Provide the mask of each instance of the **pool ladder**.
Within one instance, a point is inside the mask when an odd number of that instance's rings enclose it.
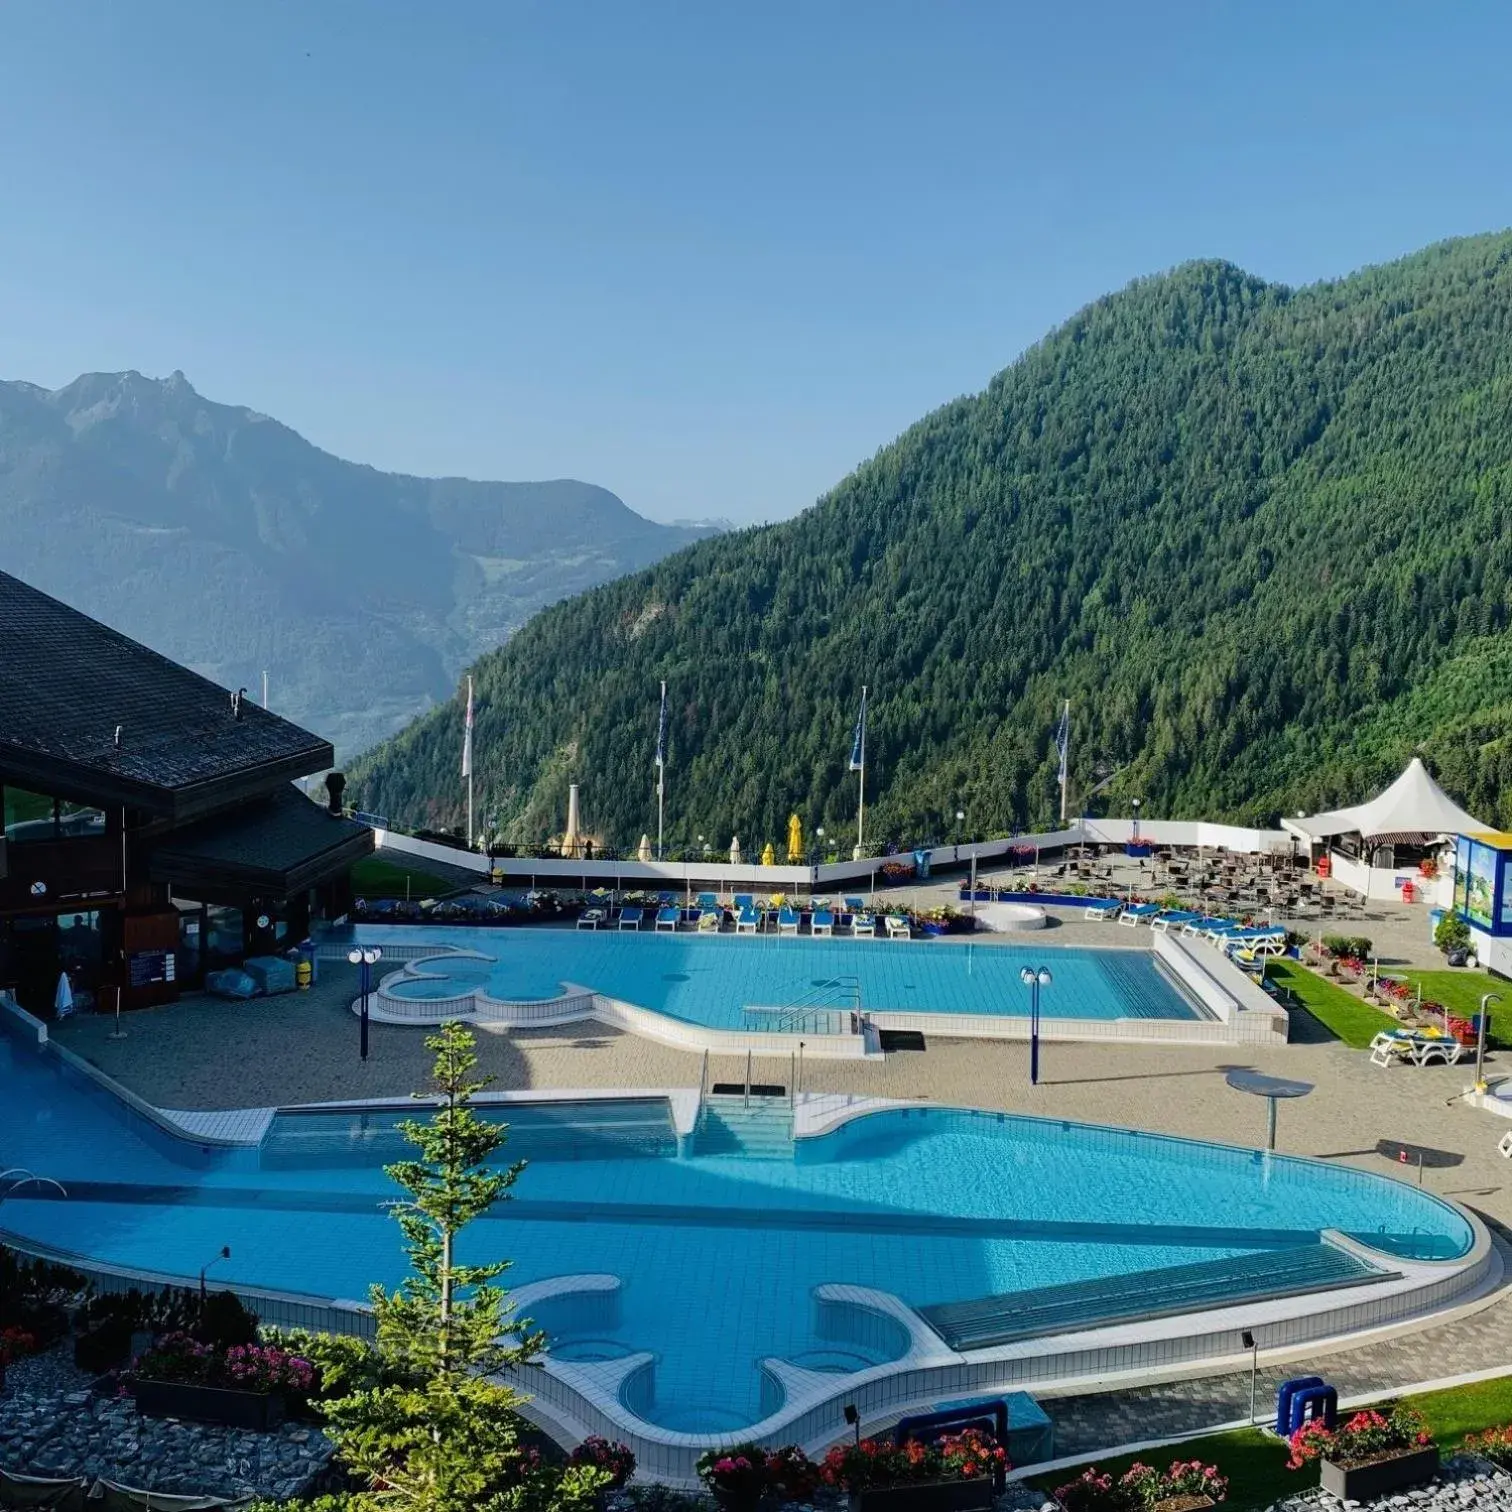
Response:
[[[68,1194],[66,1188],[55,1178],[39,1175],[27,1168],[16,1166],[0,1171],[0,1183],[9,1183],[0,1194],[0,1199],[15,1195],[19,1188],[32,1184],[55,1187],[58,1194],[66,1198]]]

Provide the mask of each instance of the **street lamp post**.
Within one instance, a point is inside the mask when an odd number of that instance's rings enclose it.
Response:
[[[1030,1022],[1031,1056],[1030,1061],[1031,1085],[1037,1085],[1039,1069],[1040,1001],[1040,988],[1051,985],[1053,978],[1049,968],[1024,966],[1020,973],[1021,981],[1030,988],[1031,1000]]]
[[[1132,804],[1133,817],[1131,843],[1135,846],[1140,845],[1140,814],[1141,802],[1140,798],[1133,798]]]
[[[381,957],[381,949],[375,946],[357,946],[349,951],[348,961],[360,967],[360,1057],[365,1063],[369,1050],[369,995],[371,987],[371,968]]]
[[[956,830],[956,844],[957,848],[962,841],[965,815],[963,809],[957,809],[955,814]]]
[[[1487,1087],[1483,1071],[1489,1004],[1501,1001],[1501,995],[1496,993],[1486,993],[1480,997],[1477,1033],[1475,1091],[1484,1095]]]

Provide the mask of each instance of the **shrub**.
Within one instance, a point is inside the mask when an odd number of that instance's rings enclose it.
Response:
[[[819,1468],[801,1448],[790,1444],[771,1452],[767,1455],[767,1473],[770,1486],[785,1501],[808,1501],[820,1483]]]
[[[1503,1425],[1477,1433],[1467,1434],[1462,1445],[1465,1451],[1491,1461],[1504,1468],[1512,1468],[1512,1426]]]
[[[1196,1497],[1206,1496],[1215,1502],[1225,1501],[1229,1483],[1215,1466],[1205,1465],[1199,1460],[1184,1461],[1174,1460],[1164,1473],[1139,1462],[1132,1465],[1119,1480],[1118,1485],[1128,1496],[1128,1505],[1137,1508],[1152,1508],[1164,1500],[1183,1496]]]
[[[1144,1504],[1124,1481],[1128,1478],[1115,1482],[1111,1474],[1098,1470],[1096,1466],[1088,1466],[1077,1479],[1055,1488],[1054,1494],[1067,1512],[1137,1512]]]
[[[134,1379],[207,1385],[260,1393],[287,1392],[301,1396],[309,1394],[314,1382],[314,1370],[308,1361],[275,1346],[235,1345],[224,1351],[184,1333],[173,1333],[165,1336],[132,1363],[129,1374]]]
[[[1288,1468],[1295,1469],[1322,1457],[1346,1466],[1364,1463],[1401,1451],[1430,1445],[1432,1441],[1420,1415],[1410,1408],[1398,1403],[1388,1416],[1372,1409],[1358,1412],[1340,1427],[1329,1431],[1320,1420],[1305,1424],[1291,1436]]]
[[[636,1461],[633,1451],[626,1445],[609,1441],[597,1435],[590,1435],[574,1448],[568,1458],[569,1465],[586,1465],[603,1471],[611,1476],[606,1489],[617,1490],[624,1486],[634,1473]]]
[[[825,1484],[850,1493],[868,1489],[956,1479],[973,1479],[987,1475],[996,1476],[1008,1467],[1006,1453],[990,1434],[970,1429],[928,1445],[913,1439],[900,1446],[889,1440],[871,1439],[833,1446],[818,1469]]]
[[[1446,955],[1452,951],[1468,949],[1471,943],[1471,932],[1468,923],[1456,914],[1446,913],[1435,928],[1433,941],[1435,946]]]
[[[240,1345],[252,1345],[257,1339],[257,1317],[246,1308],[234,1293],[224,1290],[209,1295],[204,1301],[198,1326],[195,1331],[201,1341],[223,1350]]]
[[[765,1450],[757,1445],[748,1443],[734,1446],[728,1449],[706,1451],[697,1462],[696,1471],[700,1479],[709,1490],[757,1496],[768,1486]]]
[[[278,1347],[309,1362],[315,1376],[308,1396],[314,1401],[332,1400],[388,1384],[379,1354],[367,1341],[351,1336],[320,1333],[299,1329],[266,1328],[261,1331],[264,1342]]]

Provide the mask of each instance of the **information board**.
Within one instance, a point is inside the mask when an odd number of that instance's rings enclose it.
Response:
[[[174,982],[176,963],[174,953],[170,951],[147,951],[131,953],[128,959],[128,976],[129,984],[133,989]]]

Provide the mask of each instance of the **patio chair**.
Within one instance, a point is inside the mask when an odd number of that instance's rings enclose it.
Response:
[[[654,927],[657,932],[664,930],[674,932],[678,929],[681,918],[681,910],[675,906],[662,906],[657,913]]]
[[[723,910],[716,907],[700,910],[697,922],[697,930],[701,933],[719,932],[723,922]]]
[[[835,924],[835,915],[827,906],[816,910],[812,916],[811,923],[811,934],[815,936],[833,936]]]
[[[911,923],[905,916],[894,914],[886,916],[886,937],[891,940],[908,940],[912,938]]]
[[[778,912],[778,934],[798,934],[802,916],[788,904],[784,904]]]
[[[618,930],[637,930],[641,928],[645,912],[643,907],[632,905],[624,907],[621,911],[617,924]]]
[[[750,902],[740,906],[736,915],[735,931],[737,935],[742,934],[754,934],[758,932],[761,924],[761,915]]]

